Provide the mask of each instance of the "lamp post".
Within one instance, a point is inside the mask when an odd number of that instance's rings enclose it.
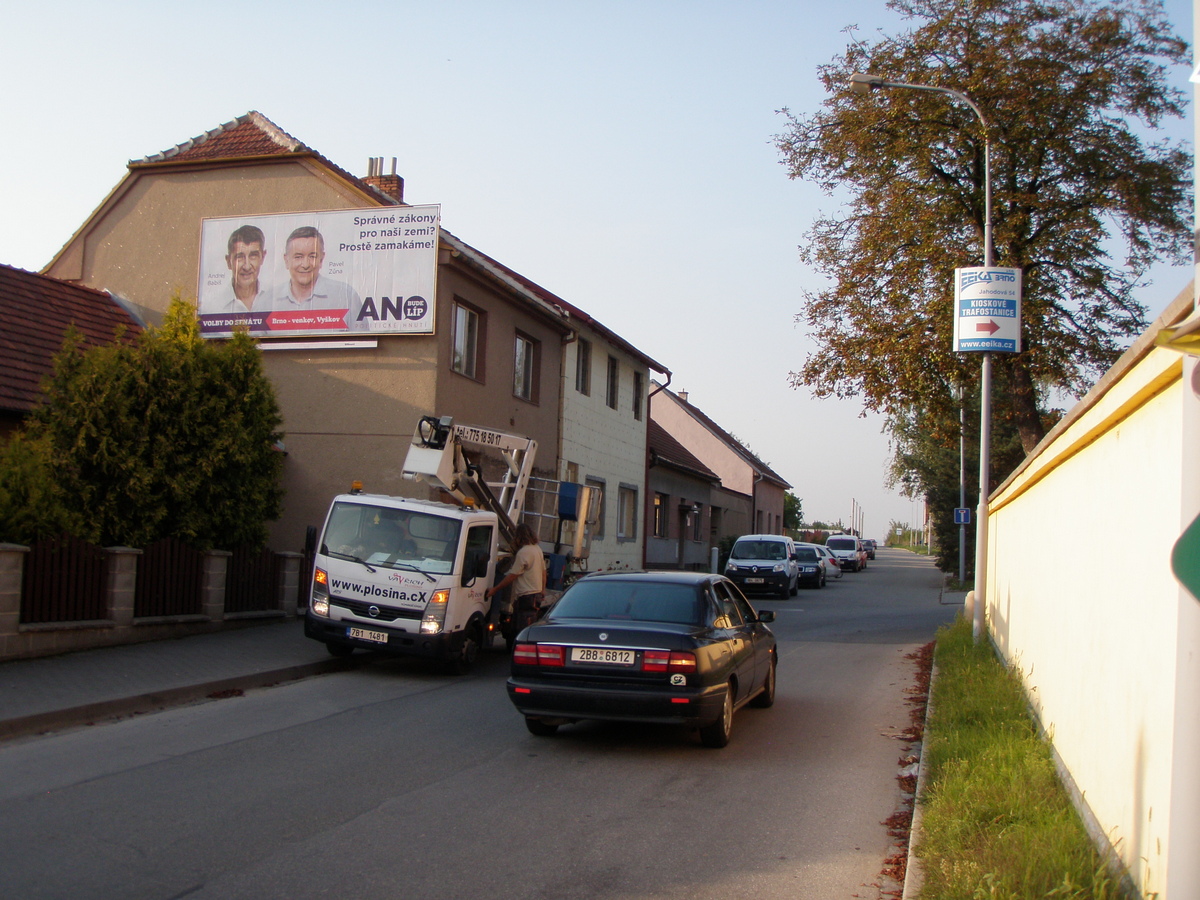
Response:
[[[979,502],[977,509],[975,583],[973,617],[973,635],[977,642],[983,634],[987,568],[988,496],[990,459],[991,405],[991,353],[983,352],[981,369],[980,457]],[[876,89],[904,89],[943,94],[966,104],[977,116],[983,128],[984,142],[984,210],[983,265],[990,268],[994,265],[993,254],[991,200],[990,143],[988,123],[980,109],[967,95],[951,89],[926,85],[887,81],[878,75],[856,73],[851,76],[850,87],[854,92],[865,95]]]

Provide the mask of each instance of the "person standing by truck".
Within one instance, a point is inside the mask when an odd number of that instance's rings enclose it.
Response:
[[[493,595],[507,587],[512,586],[510,608],[515,616],[526,610],[534,611],[529,621],[533,621],[544,597],[546,574],[544,558],[537,537],[529,526],[523,523],[517,526],[514,535],[515,556],[512,566],[502,580],[486,591],[487,598],[491,599]]]

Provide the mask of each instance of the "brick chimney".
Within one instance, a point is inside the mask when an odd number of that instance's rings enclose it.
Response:
[[[397,159],[393,157],[391,163],[391,174],[384,174],[384,157],[369,158],[368,169],[368,175],[362,180],[369,185],[393,198],[399,203],[403,203],[403,179],[396,174]]]

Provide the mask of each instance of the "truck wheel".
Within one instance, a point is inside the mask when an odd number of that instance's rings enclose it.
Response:
[[[464,674],[470,670],[476,661],[483,643],[483,634],[482,623],[478,618],[469,623],[465,631],[463,642],[456,655],[447,662],[447,669],[453,674]]]

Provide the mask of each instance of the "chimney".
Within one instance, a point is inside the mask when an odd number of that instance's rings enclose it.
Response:
[[[391,174],[384,174],[384,157],[369,158],[368,167],[368,175],[364,178],[364,182],[391,197],[399,203],[403,203],[403,179],[396,174],[397,159],[393,157],[391,161]]]
[[[688,392],[684,390],[681,390],[676,393],[678,397],[682,402],[687,403],[688,401]]]

